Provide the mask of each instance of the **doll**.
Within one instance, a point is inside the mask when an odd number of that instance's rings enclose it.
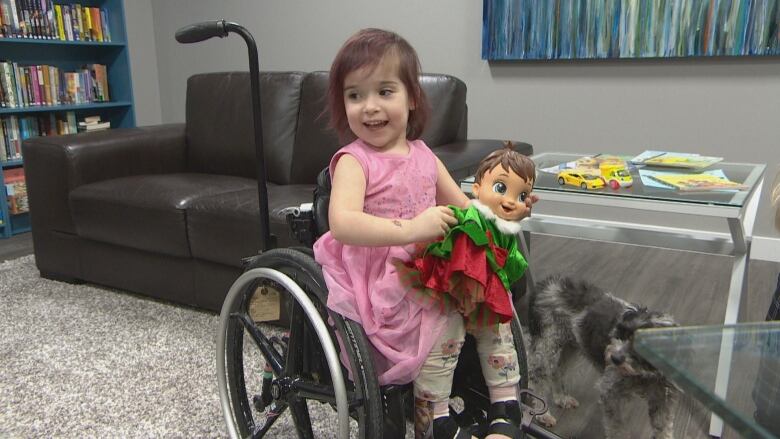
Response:
[[[511,145],[507,145],[504,149],[493,152],[482,161],[476,173],[472,191],[475,198],[466,210],[450,206],[459,222],[442,239],[427,246],[422,256],[415,259],[411,266],[413,285],[424,287],[419,291],[424,300],[431,300],[448,309],[455,308],[465,317],[467,329],[510,321],[513,315],[509,290],[511,285],[521,278],[527,267],[527,262],[518,249],[517,235],[521,230],[520,221],[530,214],[531,192],[535,176],[535,166],[531,159],[511,149]]]
[[[456,437],[459,430],[449,415],[448,404],[456,362],[467,331],[474,335],[483,375],[489,391],[490,401],[488,437],[514,437],[520,425],[520,412],[516,389],[519,378],[518,360],[509,323],[513,316],[510,286],[523,276],[528,264],[518,249],[517,235],[521,230],[519,221],[530,215],[531,206],[536,199],[531,193],[535,177],[535,167],[533,161],[512,149],[508,143],[503,149],[495,151],[482,160],[476,173],[472,191],[475,198],[466,209],[450,206],[458,221],[441,240],[428,245],[419,256],[399,268],[413,299],[420,300],[426,306],[439,306],[448,317],[448,327],[429,354],[415,383],[416,407],[428,405],[433,414],[432,429],[434,439]]]

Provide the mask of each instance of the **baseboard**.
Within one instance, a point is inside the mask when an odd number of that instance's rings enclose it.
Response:
[[[753,260],[761,260],[780,263],[780,238],[767,237],[763,236],[753,236],[751,245],[750,258]]]

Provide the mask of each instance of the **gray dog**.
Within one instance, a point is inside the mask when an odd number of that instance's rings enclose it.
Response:
[[[529,297],[529,336],[530,387],[545,397],[552,395],[555,404],[563,408],[576,408],[580,403],[565,392],[561,374],[568,360],[579,354],[585,356],[602,374],[596,386],[603,411],[603,418],[606,437],[615,439],[629,437],[621,429],[625,424],[621,411],[632,394],[647,399],[652,428],[656,439],[673,438],[673,418],[679,391],[648,363],[633,352],[633,333],[641,328],[678,326],[670,316],[643,308],[617,298],[586,282],[577,282],[565,277],[551,277],[538,284]],[[554,426],[557,420],[548,412],[536,419],[548,427]]]

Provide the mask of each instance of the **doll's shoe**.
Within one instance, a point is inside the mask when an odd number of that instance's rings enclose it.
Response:
[[[488,413],[488,420],[490,424],[488,428],[487,435],[495,434],[518,439],[522,437],[520,427],[522,419],[522,414],[519,403],[520,402],[516,401],[504,401],[491,404]]]
[[[433,420],[433,430],[432,435],[433,439],[470,439],[474,438],[467,430],[460,428],[452,417],[448,416],[444,417],[440,417]]]

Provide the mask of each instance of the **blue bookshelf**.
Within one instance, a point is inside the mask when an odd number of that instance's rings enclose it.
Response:
[[[102,121],[109,121],[112,128],[126,128],[135,126],[135,117],[126,30],[123,0],[54,0],[54,5],[71,5],[78,4],[89,7],[99,7],[108,11],[108,25],[111,35],[111,42],[85,41],[64,41],[56,39],[47,39],[0,37],[0,60],[16,62],[20,65],[51,65],[67,71],[74,71],[87,64],[102,64],[106,66],[110,101],[85,104],[0,108],[0,117],[15,115],[19,117],[52,113],[58,114],[73,111],[78,121],[87,116],[100,115]],[[30,231],[29,213],[10,214],[4,177],[4,173],[11,169],[25,166],[22,160],[0,161],[0,238],[7,238],[15,234]]]

